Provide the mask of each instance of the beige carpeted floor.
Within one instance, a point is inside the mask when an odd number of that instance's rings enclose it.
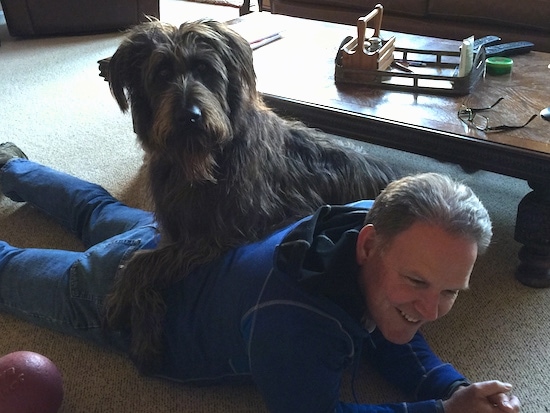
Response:
[[[121,114],[98,72],[96,61],[113,53],[121,39],[120,34],[18,40],[9,37],[4,20],[0,19],[0,141],[11,140],[20,145],[32,159],[100,184],[132,205],[143,205],[139,173],[142,154],[133,134],[130,116]],[[456,166],[373,146],[372,151],[414,171],[432,170],[445,172],[463,179],[473,187],[490,210],[495,226],[494,242],[487,254],[480,259],[475,269],[470,291],[459,298],[454,310],[447,316],[425,329],[427,337],[442,358],[453,363],[472,380],[500,379],[513,383],[527,413],[550,412],[550,289],[532,289],[521,285],[513,277],[519,245],[512,240],[517,203],[529,191],[526,182],[482,171],[469,175]],[[19,350],[30,350],[44,354],[56,363],[64,376],[65,396],[61,413],[130,412],[148,413],[169,412],[261,412],[266,411],[254,386],[221,386],[209,388],[194,388],[141,377],[125,357],[110,353],[75,339],[40,329],[0,313],[0,355]],[[0,238],[18,246],[75,249],[81,249],[79,242],[38,212],[0,197]],[[192,4],[175,0],[161,0],[161,19],[175,23],[204,16],[225,20],[237,16],[237,9]],[[359,399],[364,402],[398,401],[404,397],[367,369],[356,380]],[[347,380],[343,390],[343,398],[351,398]]]

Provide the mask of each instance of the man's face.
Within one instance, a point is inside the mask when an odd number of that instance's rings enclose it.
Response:
[[[382,250],[376,247],[376,229],[371,225],[364,226],[359,235],[357,246],[357,260],[360,267],[360,282],[370,316],[386,339],[397,344],[408,343],[423,324],[441,317],[449,312],[460,290],[467,289],[471,272],[477,256],[477,243],[467,238],[450,235],[434,225],[418,222],[406,230],[400,233]]]

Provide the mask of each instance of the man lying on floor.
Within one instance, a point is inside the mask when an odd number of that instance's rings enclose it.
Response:
[[[362,201],[344,206],[323,206],[314,214],[276,232],[261,241],[233,249],[221,258],[197,268],[163,293],[167,307],[162,340],[155,375],[184,382],[204,383],[252,377],[271,413],[362,412],[455,413],[476,412],[519,412],[520,401],[509,393],[512,385],[498,381],[472,383],[434,354],[419,331],[421,326],[448,313],[460,291],[467,289],[476,257],[488,247],[492,234],[490,218],[484,206],[468,187],[441,175],[430,173],[402,178],[390,184],[375,201]],[[128,352],[132,331],[103,329],[105,313],[103,303],[126,260],[139,250],[155,248],[159,237],[153,214],[126,206],[98,186],[29,161],[20,149],[11,143],[0,145],[0,188],[13,202],[29,202],[81,238],[87,250],[80,252],[45,249],[21,249],[0,241],[0,309],[30,322]],[[342,373],[346,368],[356,369],[364,356],[392,383],[407,392],[418,401],[380,405],[348,403],[339,400]]]

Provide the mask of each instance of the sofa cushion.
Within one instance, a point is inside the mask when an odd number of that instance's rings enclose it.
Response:
[[[159,0],[23,0],[0,0],[5,16],[9,32],[13,36],[27,36],[110,31],[118,31],[147,20],[147,16],[159,17]]]
[[[546,31],[550,30],[550,0],[503,1],[457,0],[429,0],[429,15],[435,17],[443,17],[447,19],[466,21],[484,22],[519,27],[541,29]]]
[[[377,0],[299,0],[300,3],[309,3],[320,7],[327,6],[338,8],[351,8],[365,11],[365,15],[374,9],[377,4],[383,4],[384,9],[394,14],[398,14],[416,16],[427,16],[428,10],[428,0],[387,0],[383,1]]]

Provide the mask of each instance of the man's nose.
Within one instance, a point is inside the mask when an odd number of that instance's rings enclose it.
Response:
[[[416,303],[416,309],[423,319],[429,321],[433,321],[439,318],[440,299],[440,295],[437,293],[425,293]]]

